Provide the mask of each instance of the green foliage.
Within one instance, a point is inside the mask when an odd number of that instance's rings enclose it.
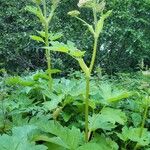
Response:
[[[147,88],[143,87],[142,84],[150,83],[148,78],[144,78],[132,75],[130,78],[128,75],[120,75],[120,79],[109,79],[104,76],[102,81],[100,81],[95,76],[91,82],[90,89],[91,87],[89,105],[89,135],[91,138],[88,144],[85,143],[84,138],[84,116],[83,114],[85,102],[84,101],[86,84],[82,74],[70,77],[70,79],[61,78],[59,79],[54,79],[52,91],[49,91],[47,75],[44,71],[38,71],[27,76],[19,77],[5,77],[0,83],[3,90],[3,95],[0,102],[0,115],[1,113],[0,122],[0,131],[2,135],[0,139],[4,140],[0,144],[2,144],[9,149],[9,145],[15,146],[17,142],[20,143],[21,136],[25,139],[20,145],[23,150],[25,144],[28,149],[40,148],[38,144],[40,140],[48,149],[52,148],[61,150],[72,149],[79,149],[91,148],[91,146],[108,150],[111,149],[117,150],[120,148],[133,148],[137,145],[138,148],[149,148],[149,135],[148,124],[149,116],[144,117],[145,112],[149,99],[144,97],[148,94]],[[144,119],[144,128],[140,127]],[[114,99],[115,96],[115,101],[106,101],[109,99]],[[129,94],[131,93],[135,93],[135,91],[141,94]],[[45,148],[40,143],[41,149]],[[127,92],[130,88],[133,92]],[[34,84],[23,84],[29,82]],[[12,144],[11,141],[15,141]],[[128,93],[127,95],[123,93]]]
[[[110,130],[116,127],[115,123],[118,123],[124,125],[127,120],[127,118],[125,114],[120,110],[109,108],[105,108],[103,109],[102,109],[100,114],[94,114],[92,115],[94,116],[90,117],[89,122],[89,129],[90,131],[94,131],[100,128],[106,130]]]
[[[136,142],[141,146],[145,146],[150,144],[150,134],[147,130],[147,129],[144,128],[144,130],[141,137],[139,137],[139,136],[141,129],[142,128],[132,128],[134,127],[127,128],[126,126],[122,129],[122,133],[120,134],[121,133],[117,133],[118,136],[121,140],[126,141],[130,140]]]
[[[70,1],[66,0],[60,3],[60,0],[54,0],[47,2],[44,0],[32,0],[32,4],[23,9],[23,13],[26,9],[39,19],[43,29],[36,29],[38,36],[34,33],[30,36],[33,41],[37,41],[41,50],[45,52],[47,64],[47,71],[40,70],[33,73],[28,73],[28,75],[16,76],[8,76],[6,69],[0,69],[1,74],[0,79],[0,149],[15,150],[44,150],[48,149],[61,150],[82,150],[87,149],[102,150],[122,150],[131,149],[135,150],[140,149],[148,150],[150,146],[149,116],[150,100],[150,82],[148,66],[146,66],[147,55],[149,55],[146,50],[149,46],[146,39],[142,35],[146,34],[148,22],[145,18],[146,16],[145,9],[149,8],[147,4],[149,4],[147,0],[141,6],[141,1],[135,2],[131,0],[125,1],[111,0],[107,5],[105,1],[93,0],[79,0],[78,5],[79,8],[89,8],[82,11],[74,10],[67,14],[79,20],[73,23],[74,18],[70,19],[69,26],[62,25],[59,21],[64,17],[70,7],[74,5],[73,0]],[[69,58],[55,52],[60,52],[68,54],[74,58],[81,68],[83,73],[79,72],[73,72],[67,79],[63,77],[52,79],[52,75],[61,72],[59,69],[52,69],[56,61],[51,64],[51,58],[56,55],[58,60],[64,61]],[[140,73],[136,74],[116,74],[116,76],[102,76],[101,69],[105,66],[106,69],[112,73],[117,70],[116,63],[110,65],[107,61],[111,62],[115,58],[121,58],[118,54],[121,49],[123,57],[126,60],[135,58],[133,68],[137,65],[137,60],[139,60]],[[98,49],[101,42],[102,44],[100,48],[102,54],[99,61],[104,64],[94,72],[96,57],[99,56]],[[59,10],[56,14],[60,19],[55,16],[51,29],[57,33],[49,32],[49,25],[54,15],[55,10],[58,6]],[[132,25],[136,22],[138,24],[142,23],[143,30],[141,31]],[[5,8],[12,7],[10,1],[2,3]],[[123,37],[130,32],[133,38],[128,35],[132,39],[127,40]],[[135,15],[141,13],[141,9],[145,16],[139,19]],[[145,50],[141,53],[134,53],[139,47]],[[89,32],[84,32],[83,39],[81,33],[85,26]],[[106,11],[105,6],[111,9],[115,7],[116,11]],[[140,6],[140,10],[128,9],[131,7]],[[114,43],[119,36],[120,40],[116,47]],[[111,13],[113,18],[107,21],[105,21]],[[79,21],[83,23],[84,27],[79,26],[78,22]],[[91,45],[93,45],[93,50],[92,55],[90,54]],[[64,4],[67,11],[62,12]],[[70,59],[68,66],[67,62],[63,67],[70,66]],[[98,40],[101,34],[103,42]],[[20,53],[19,49],[16,49],[20,59]],[[91,10],[93,11],[93,16],[89,15]],[[104,28],[104,22],[106,22],[105,30],[101,30]],[[56,41],[62,37],[62,42]],[[125,43],[122,48],[122,38]],[[81,50],[86,48],[86,57],[84,51]],[[62,67],[61,69],[67,71],[68,69]],[[21,15],[19,14],[12,16],[15,17]],[[9,57],[12,53],[7,56],[7,52],[5,57]],[[0,65],[7,66],[1,62]],[[5,44],[10,43],[9,39]],[[126,26],[127,22],[131,26]],[[35,50],[32,54],[36,55]],[[117,7],[121,5],[122,9]],[[63,26],[61,30],[59,25]],[[29,49],[32,47],[29,43]],[[114,54],[118,56],[113,58]],[[91,55],[91,61],[88,60]],[[51,9],[47,8],[51,5]],[[113,39],[111,37],[114,32]],[[115,51],[111,51],[115,47]],[[4,36],[6,32],[4,29]],[[22,4],[17,3],[19,6]],[[71,6],[66,8],[67,5]],[[72,33],[71,28],[74,30]],[[121,32],[121,38],[119,35]]]
[[[73,57],[78,58],[78,57],[82,57],[83,56],[85,52],[83,51],[81,51],[76,48],[74,43],[70,41],[67,41],[67,44],[56,42],[51,42],[52,46],[50,47],[44,47],[46,48],[50,49],[49,50],[61,52],[67,53]]]
[[[29,133],[32,133],[30,132],[36,129],[36,128],[32,126],[24,126],[22,127],[14,128],[12,132],[12,135],[11,136],[4,134],[1,136],[0,137],[0,146],[2,149],[13,150],[28,150],[26,149],[31,150],[47,150],[46,146],[42,145],[35,145],[35,142],[33,142],[28,139]]]
[[[149,65],[150,60],[149,45],[149,8],[150,10],[149,0],[137,0],[139,1],[129,0],[125,1],[121,0],[116,0],[112,1],[108,1],[106,5],[107,8],[114,11],[105,23],[105,30],[103,30],[101,40],[98,44],[100,50],[97,54],[98,58],[103,57],[96,60],[96,64],[101,64],[101,67],[108,72],[111,73],[115,71],[127,71],[130,69],[137,69],[137,65],[139,60],[143,58],[146,65]],[[35,35],[34,31],[39,30],[39,26],[36,21],[36,17],[25,11],[25,6],[30,4],[30,0],[22,1],[18,2],[14,0],[10,1],[1,0],[0,5],[1,9],[0,10],[1,17],[0,18],[0,30],[1,34],[0,47],[1,67],[3,67],[10,72],[11,71],[23,71],[28,68],[31,70],[39,68],[45,68],[45,63],[44,53],[42,49],[40,44],[35,46],[35,42],[29,39],[29,35]],[[92,41],[91,37],[84,27],[82,27],[80,23],[74,19],[67,16],[67,12],[73,9],[77,9],[76,5],[78,1],[74,0],[63,0],[60,4],[57,14],[51,26],[51,30],[55,32],[60,31],[64,33],[63,42],[66,42],[68,39],[74,42],[76,40],[77,47],[80,47],[80,49],[85,49],[86,46],[87,53],[86,60],[88,60],[91,53],[91,49]],[[72,68],[76,69],[79,67],[73,62],[71,66],[69,60],[61,54],[53,54],[53,62],[54,68],[60,66],[63,68]],[[89,12],[84,13],[84,10],[81,11],[87,16],[87,20],[91,20],[91,13]],[[89,39],[83,39],[88,35]],[[84,30],[86,31],[82,34],[80,33]],[[59,59],[61,56],[61,60]]]
[[[132,94],[131,92],[128,92],[124,90],[115,89],[114,86],[112,89],[112,85],[109,83],[101,83],[100,87],[99,85],[99,91],[100,89],[99,93],[101,101],[101,103],[106,104],[104,105],[109,105],[111,103],[121,100],[121,99],[130,97]]]

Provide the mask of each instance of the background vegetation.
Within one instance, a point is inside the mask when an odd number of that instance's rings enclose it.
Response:
[[[149,42],[150,36],[149,26],[150,26],[150,0],[125,0],[112,0],[107,2],[106,10],[102,11],[106,2],[97,0],[88,2],[84,1],[85,9],[77,11],[70,11],[81,8],[77,8],[77,0],[47,0],[50,11],[46,6],[46,0],[28,0],[13,1],[0,0],[0,31],[1,35],[0,40],[0,139],[0,150],[69,150],[105,150],[150,150],[150,72],[149,68],[150,62],[150,46]],[[48,33],[48,25],[55,9],[59,1],[61,2],[52,21],[51,28]],[[105,22],[104,28],[97,46],[97,39],[103,26],[103,22],[109,16]],[[75,19],[82,21],[81,18],[87,20],[86,27]],[[64,36],[60,39],[60,34],[53,35],[51,31],[55,33],[61,32]],[[91,7],[93,14],[87,9],[87,7]],[[85,58],[85,62],[83,59],[84,51],[86,51]],[[101,13],[101,17],[96,16],[98,12]],[[70,15],[76,18],[67,16],[68,10]],[[79,7],[83,1],[81,0],[78,4]],[[96,64],[93,63],[96,55]],[[76,16],[81,12],[82,16]],[[50,62],[51,54],[52,50],[52,59]],[[112,16],[109,15],[112,9]],[[37,30],[42,31],[37,34]],[[87,27],[92,34],[88,32]],[[61,69],[62,73],[58,74]],[[39,20],[34,15],[38,16]],[[93,64],[95,67],[93,71]],[[98,51],[97,55],[94,54]],[[51,61],[53,66],[51,67]],[[34,5],[35,7],[29,6]]]
[[[97,58],[96,62],[97,66],[101,66],[108,73],[112,73],[118,71],[123,71],[136,70],[141,59],[144,59],[145,64],[148,65],[150,64],[150,43],[149,45],[150,33],[149,27],[150,25],[150,0],[137,0],[139,1],[131,0],[113,0],[111,1],[107,1],[106,9],[112,9],[113,13],[111,17],[106,21],[104,30],[99,43],[99,49]],[[21,1],[11,0],[12,1],[0,0],[0,57],[1,58],[0,62],[1,68],[5,68],[9,72],[22,72],[27,69],[31,70],[35,70],[41,68],[43,69],[46,63],[43,50],[34,41],[30,40],[29,35],[33,34],[34,30],[39,29],[39,25],[36,22],[36,17],[25,11],[25,6],[30,3],[30,0],[19,0]],[[67,12],[71,10],[76,8],[76,0],[62,0],[62,1],[57,11],[57,15],[55,17],[51,26],[51,30],[55,32],[59,31],[63,32],[64,36],[61,40],[65,42],[68,38],[69,39],[76,43],[78,48],[80,47],[89,51],[89,57],[90,55],[93,41],[92,41],[90,36],[86,29],[87,28],[82,27],[81,23],[72,18],[67,16]],[[78,69],[75,64],[70,66],[70,59],[62,54],[54,54],[53,59],[54,64],[55,68],[68,68],[73,67],[74,69]],[[91,20],[91,15],[90,11],[83,17],[87,17]],[[83,37],[90,37],[87,39]],[[83,33],[82,31],[86,31]]]

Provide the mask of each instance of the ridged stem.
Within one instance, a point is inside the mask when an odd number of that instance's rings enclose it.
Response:
[[[89,99],[90,85],[90,77],[86,77],[86,91],[85,104],[85,141],[88,142],[88,128],[89,130],[88,125],[89,119],[88,121],[89,109]]]
[[[51,20],[51,19],[47,21],[47,12],[46,1],[44,0],[43,3],[44,14],[45,20],[46,20],[44,25],[45,29],[44,28],[45,32],[45,46],[48,47],[49,47],[49,24]],[[51,90],[52,86],[52,82],[51,67],[51,57],[50,50],[48,49],[46,49],[46,54],[47,66],[48,70],[49,82],[49,87]],[[53,10],[50,16],[51,16],[52,19],[53,14]]]
[[[90,65],[90,70],[89,68],[91,74],[91,72],[92,72],[95,61],[97,49],[98,38],[96,36],[94,39],[94,44],[92,57]]]
[[[143,116],[143,119],[141,125],[139,136],[139,138],[141,138],[143,133],[144,127],[147,117],[147,116],[149,105],[146,105]],[[137,150],[139,147],[138,143],[137,143],[134,148],[134,150]]]
[[[51,59],[50,50],[46,49],[46,54],[47,64],[48,70],[49,82],[49,86],[51,90],[52,85],[52,81],[51,68]],[[49,47],[49,43],[48,38],[49,38],[48,31],[48,24],[46,21],[45,26],[45,46],[48,47]]]
[[[88,130],[89,128],[88,124],[89,120],[89,115],[88,117],[89,113],[89,103],[90,87],[90,79],[92,71],[94,66],[96,55],[97,49],[98,37],[95,37],[94,35],[94,45],[93,50],[92,57],[89,69],[89,76],[86,76],[86,91],[85,106],[85,141],[88,142],[89,138]],[[94,23],[96,29],[97,21],[97,15],[95,7],[93,10],[94,19]],[[96,0],[95,3],[96,5]]]

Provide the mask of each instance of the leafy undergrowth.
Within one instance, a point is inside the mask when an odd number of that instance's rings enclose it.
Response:
[[[83,75],[79,73],[76,74],[67,79],[65,78],[54,79],[52,89],[49,89],[47,74],[42,71],[36,71],[38,72],[22,77],[16,76],[12,77],[4,76],[1,80],[0,84],[1,88],[0,105],[0,130],[1,134],[0,139],[0,150],[77,150],[131,150],[135,149],[148,150],[150,149],[150,136],[149,125],[150,121],[148,109],[150,105],[150,82],[149,78],[138,75],[119,74],[115,77],[110,78],[106,76],[100,77],[96,75],[90,83],[89,118],[89,141],[87,144],[84,139],[84,117],[85,81]]]

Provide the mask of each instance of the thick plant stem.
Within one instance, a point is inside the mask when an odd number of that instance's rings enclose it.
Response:
[[[51,61],[50,50],[46,49],[46,54],[47,64],[48,70],[49,82],[49,86],[51,90],[52,85],[52,81],[51,68]],[[45,26],[45,44],[47,48],[49,45],[48,37],[49,39],[48,30],[48,23],[46,23]]]
[[[94,46],[93,50],[92,59],[90,65],[90,69],[89,69],[91,74],[91,72],[92,72],[95,61],[97,49],[98,38],[96,36],[94,39]]]
[[[93,69],[94,64],[96,56],[97,46],[98,38],[95,38],[94,42],[94,46],[93,51],[91,62],[89,70],[89,76],[86,76],[86,91],[85,106],[85,140],[87,143],[89,139],[88,130],[88,124],[89,118],[88,120],[89,110],[89,102],[90,88],[90,79],[91,73]]]
[[[43,6],[45,19],[47,17],[47,13],[46,2],[47,1],[43,0]]]
[[[144,111],[144,114],[143,119],[141,125],[140,133],[139,134],[139,138],[141,138],[143,133],[144,127],[147,117],[147,116],[149,105],[146,105],[146,107]],[[134,148],[134,150],[137,150],[139,146],[138,143],[137,143]]]
[[[47,66],[48,70],[49,82],[49,87],[51,90],[52,85],[52,81],[51,68],[51,61],[50,50],[46,49],[46,54]],[[45,46],[48,47],[49,47],[49,32],[48,34],[49,30],[48,32],[49,28],[49,22],[51,22],[46,20],[45,23]],[[44,0],[43,3],[44,14],[45,18],[47,18],[47,14],[46,1]]]
[[[147,117],[148,109],[148,104],[145,109],[143,118],[141,126],[141,129],[139,137],[141,138],[143,133],[144,127]]]
[[[94,6],[93,11],[94,22],[95,28],[97,24],[97,16],[96,7],[97,3],[96,0],[94,2],[95,8]]]
[[[93,69],[94,64],[96,56],[97,46],[98,38],[95,38],[94,43],[94,45],[92,57],[89,70],[89,76],[86,76],[86,91],[85,106],[85,141],[88,142],[88,122],[89,108],[89,100],[90,86],[90,79],[91,73]]]
[[[49,24],[53,15],[53,11],[52,11],[50,16],[51,16],[49,20],[46,19],[47,18],[47,14],[46,1],[44,0],[43,3],[44,14],[45,20],[46,18],[45,22],[45,26],[44,24],[45,28],[45,46],[48,47],[49,47],[49,40],[48,42],[49,37],[49,33],[48,32],[49,28]],[[51,59],[50,50],[46,49],[46,55],[47,65],[48,71],[49,83],[49,87],[51,90],[52,86],[52,82],[51,67]]]
[[[86,26],[87,25],[90,31],[94,36],[94,43],[93,52],[89,68],[87,70],[84,64],[80,59],[79,61],[80,65],[86,75],[85,74],[86,82],[86,88],[85,103],[85,141],[88,142],[89,140],[89,136],[88,132],[89,128],[88,125],[89,119],[88,114],[89,116],[89,104],[90,88],[90,79],[92,71],[94,66],[96,55],[97,50],[98,38],[100,36],[95,33],[97,24],[97,14],[96,9],[94,6],[93,10],[94,22],[95,28],[95,32],[92,27],[91,29],[91,26],[83,20],[77,17],[76,18],[83,22]],[[95,7],[97,5],[97,1],[96,0],[94,1],[95,3]]]
[[[89,107],[89,99],[90,85],[90,77],[86,77],[86,92],[85,105],[85,141],[88,142],[88,121]]]

